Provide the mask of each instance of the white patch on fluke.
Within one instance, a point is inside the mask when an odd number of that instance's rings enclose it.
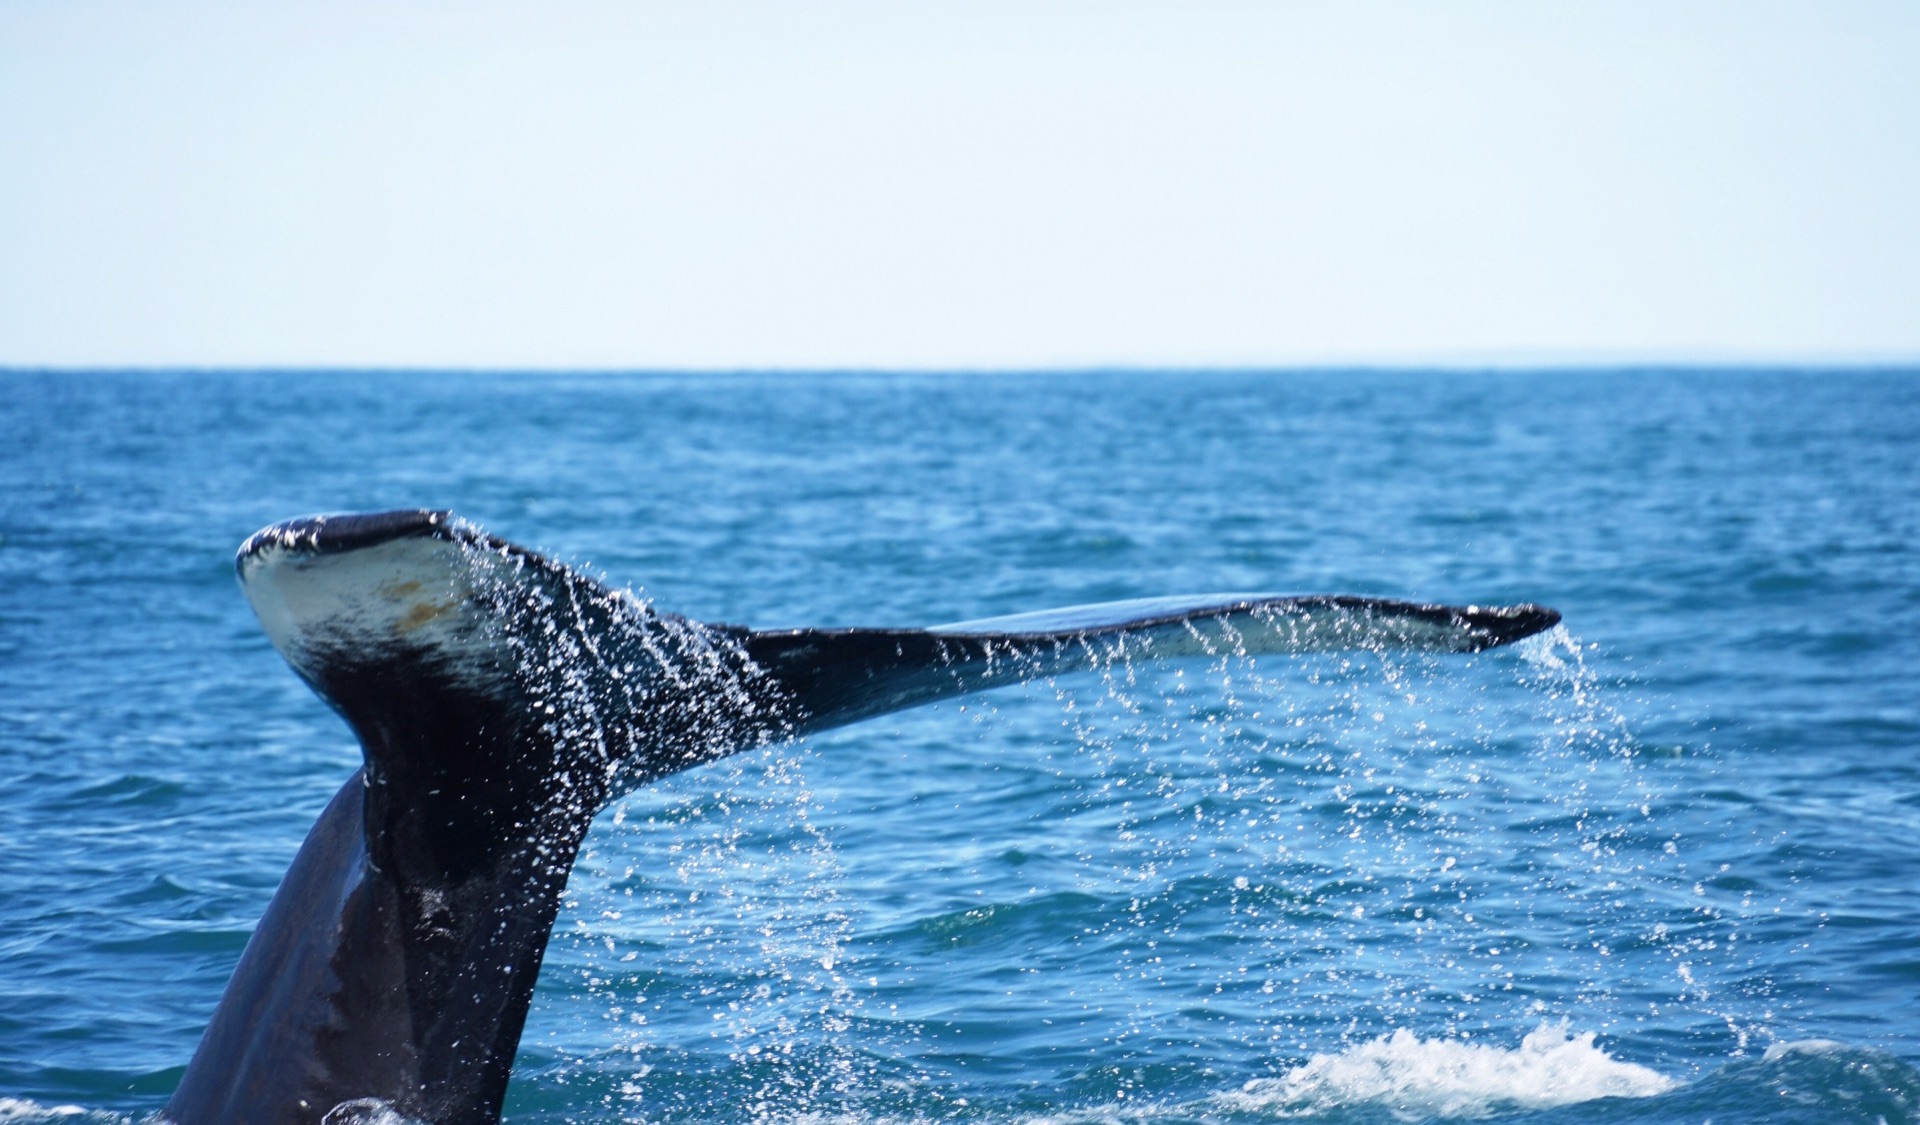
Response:
[[[367,653],[398,645],[437,653],[451,671],[479,667],[478,651],[497,642],[485,625],[491,616],[474,605],[479,567],[511,567],[513,563],[475,551],[461,543],[434,537],[408,537],[348,550],[318,554],[306,543],[274,541],[243,557],[241,575],[244,592],[272,643],[295,668],[311,678],[328,652]]]
[[[1219,1096],[1230,1108],[1292,1116],[1363,1104],[1379,1105],[1403,1120],[1427,1117],[1481,1117],[1501,1109],[1543,1109],[1610,1097],[1650,1097],[1673,1089],[1677,1082],[1647,1067],[1614,1059],[1594,1045],[1594,1032],[1569,1035],[1565,1026],[1542,1024],[1512,1050],[1453,1039],[1422,1039],[1403,1029],[1338,1053],[1317,1055],[1280,1077],[1249,1082],[1241,1091]]]

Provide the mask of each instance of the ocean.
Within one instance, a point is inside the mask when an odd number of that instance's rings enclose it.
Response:
[[[0,1123],[142,1121],[164,1106],[251,930],[313,818],[360,760],[352,735],[274,653],[235,586],[233,549],[261,525],[313,512],[441,506],[694,618],[756,626],[923,625],[1112,599],[1215,591],[1338,592],[1460,603],[1543,602],[1565,614],[1554,633],[1476,656],[1333,654],[1119,666],[898,714],[680,773],[609,808],[589,836],[543,971],[506,1109],[509,1122],[1181,1123],[1322,1122],[1908,1122],[1920,1115],[1920,371],[1649,370],[916,374],[0,373]]]

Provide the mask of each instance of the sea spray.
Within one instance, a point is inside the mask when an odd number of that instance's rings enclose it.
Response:
[[[820,808],[805,779],[802,750],[779,746],[743,756],[713,771],[682,775],[624,798],[605,818],[576,868],[580,910],[569,940],[577,951],[580,988],[599,1007],[606,1049],[587,1066],[604,1077],[613,1057],[628,1057],[629,1078],[606,1091],[602,1104],[623,1116],[712,1115],[703,1089],[752,1120],[783,1106],[825,1108],[857,1100],[866,1055],[847,1042],[846,1031],[860,1009],[861,995],[844,968],[850,921],[839,900],[833,844],[813,825]],[[717,1086],[695,1088],[674,1071],[720,1072]]]
[[[1616,1059],[1595,1045],[1595,1032],[1569,1033],[1565,1024],[1541,1024],[1513,1048],[1444,1037],[1422,1038],[1404,1028],[1338,1052],[1316,1055],[1278,1077],[1250,1081],[1239,1091],[1218,1097],[1224,1107],[1274,1114],[1322,1113],[1344,1107],[1371,1104],[1385,1107],[1401,1119],[1480,1117],[1505,1109],[1541,1109],[1613,1097],[1651,1097],[1675,1088],[1675,1080],[1647,1067]]]

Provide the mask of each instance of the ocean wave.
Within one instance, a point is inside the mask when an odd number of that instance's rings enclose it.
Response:
[[[1401,1119],[1481,1117],[1503,1109],[1544,1109],[1605,1098],[1655,1096],[1676,1088],[1678,1082],[1649,1068],[1615,1059],[1594,1044],[1594,1032],[1570,1034],[1565,1025],[1541,1024],[1513,1050],[1448,1038],[1423,1039],[1404,1029],[1334,1054],[1317,1054],[1280,1077],[1252,1080],[1238,1091],[1217,1096],[1225,1108],[1298,1117],[1363,1104],[1382,1106]]]
[[[29,1099],[0,1096],[0,1125],[122,1125],[133,1120],[126,1115],[87,1109],[77,1105],[66,1104],[47,1106]]]

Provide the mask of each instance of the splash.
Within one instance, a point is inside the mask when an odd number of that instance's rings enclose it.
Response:
[[[419,1120],[400,1113],[384,1100],[372,1097],[355,1099],[335,1105],[322,1119],[322,1125],[425,1125]]]
[[[848,926],[834,890],[835,856],[809,816],[818,806],[803,774],[781,698],[732,632],[659,612],[639,591],[613,588],[565,566],[477,536],[469,542],[461,580],[487,610],[488,641],[555,746],[556,768],[549,784],[563,818],[588,819],[610,804],[606,851],[590,841],[572,867],[569,910],[590,894],[596,909],[576,914],[571,943],[581,993],[596,998],[604,1026],[598,1053],[556,1067],[557,1080],[598,1068],[623,1076],[602,1103],[610,1112],[643,1112],[656,1058],[692,1044],[693,1068],[715,1063],[715,1053],[753,1078],[738,1094],[747,1103],[821,1104],[842,1096],[859,1081],[851,1055],[841,1051],[814,1069],[794,1061],[808,1042],[844,1033],[855,993],[840,968]],[[714,774],[680,771],[750,750]]]
[[[0,1125],[108,1125],[125,1125],[133,1120],[126,1115],[87,1109],[73,1104],[45,1105],[28,1099],[0,1096]]]
[[[1422,1039],[1404,1029],[1335,1054],[1319,1054],[1280,1077],[1251,1081],[1240,1091],[1218,1098],[1230,1108],[1263,1112],[1313,1113],[1362,1104],[1381,1105],[1400,1119],[1481,1117],[1501,1109],[1543,1109],[1614,1097],[1649,1097],[1671,1091],[1678,1083],[1652,1069],[1615,1059],[1594,1044],[1594,1032],[1569,1035],[1565,1025],[1541,1024],[1512,1050],[1448,1038]]]
[[[751,1119],[764,1119],[775,1105],[816,1110],[854,1100],[866,1077],[861,1057],[845,1040],[861,1003],[844,966],[851,924],[836,890],[839,866],[831,842],[812,823],[820,807],[805,778],[803,756],[783,748],[745,756],[715,774],[686,776],[636,793],[618,804],[576,869],[578,892],[596,907],[578,917],[562,954],[599,1010],[601,1053],[578,1061],[581,1073],[624,1073],[602,1102],[611,1112],[643,1116],[703,1109],[678,1082],[648,1078],[656,1068],[718,1076],[729,1103],[749,1108]]]

